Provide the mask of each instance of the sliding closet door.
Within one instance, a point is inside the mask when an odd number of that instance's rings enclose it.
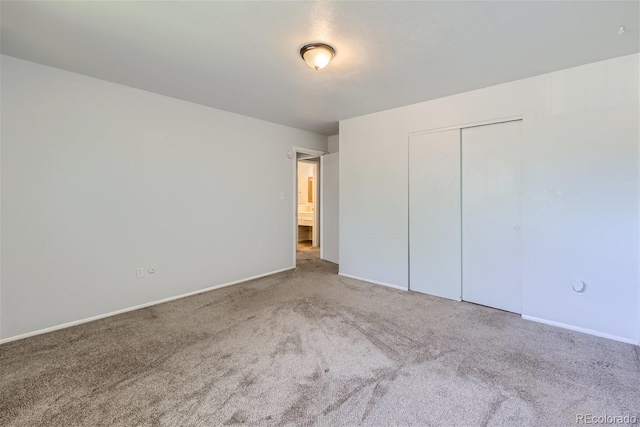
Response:
[[[409,196],[410,286],[411,290],[451,299],[459,300],[461,295],[460,182],[460,130],[451,130],[442,132],[409,136]]]
[[[521,257],[521,172],[520,121],[461,129],[462,149],[462,275],[463,279],[462,294],[464,300],[521,314]]]

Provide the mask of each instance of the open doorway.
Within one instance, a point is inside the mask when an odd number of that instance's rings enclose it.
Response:
[[[297,267],[299,260],[322,259],[321,237],[322,219],[322,186],[321,182],[323,165],[322,158],[327,152],[303,147],[294,147],[288,154],[292,160],[293,195],[291,216],[293,229],[292,250],[293,265]],[[299,179],[298,168],[300,162],[315,165],[314,174],[309,181],[309,174]],[[309,188],[312,188],[309,196]]]
[[[297,153],[296,162],[297,162],[296,183],[296,198],[297,202],[296,207],[297,234],[296,261],[303,260],[320,259],[320,169],[320,157],[316,155],[304,153]]]

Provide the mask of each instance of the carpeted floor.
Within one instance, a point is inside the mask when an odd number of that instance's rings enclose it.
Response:
[[[640,415],[640,359],[637,347],[526,321],[516,315],[466,303],[459,303],[337,277],[337,266],[320,260],[301,260],[295,270],[0,346],[0,426],[120,426],[313,425],[526,426],[576,425],[576,414],[611,415]]]

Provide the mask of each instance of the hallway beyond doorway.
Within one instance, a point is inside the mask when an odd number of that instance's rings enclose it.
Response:
[[[305,240],[303,241],[299,241],[298,243],[296,256],[297,260],[303,260],[320,259],[320,247],[314,247],[311,240]]]

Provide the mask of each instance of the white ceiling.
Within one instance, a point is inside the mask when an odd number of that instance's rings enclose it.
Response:
[[[506,2],[190,2],[125,2],[109,1],[59,2],[1,1],[1,51],[7,55],[237,113],[327,135],[338,133],[339,120],[640,51],[638,1]],[[338,54],[327,68],[317,72],[307,67],[297,54],[302,45],[316,41],[333,44]],[[618,26],[626,25],[624,34],[618,35]]]

